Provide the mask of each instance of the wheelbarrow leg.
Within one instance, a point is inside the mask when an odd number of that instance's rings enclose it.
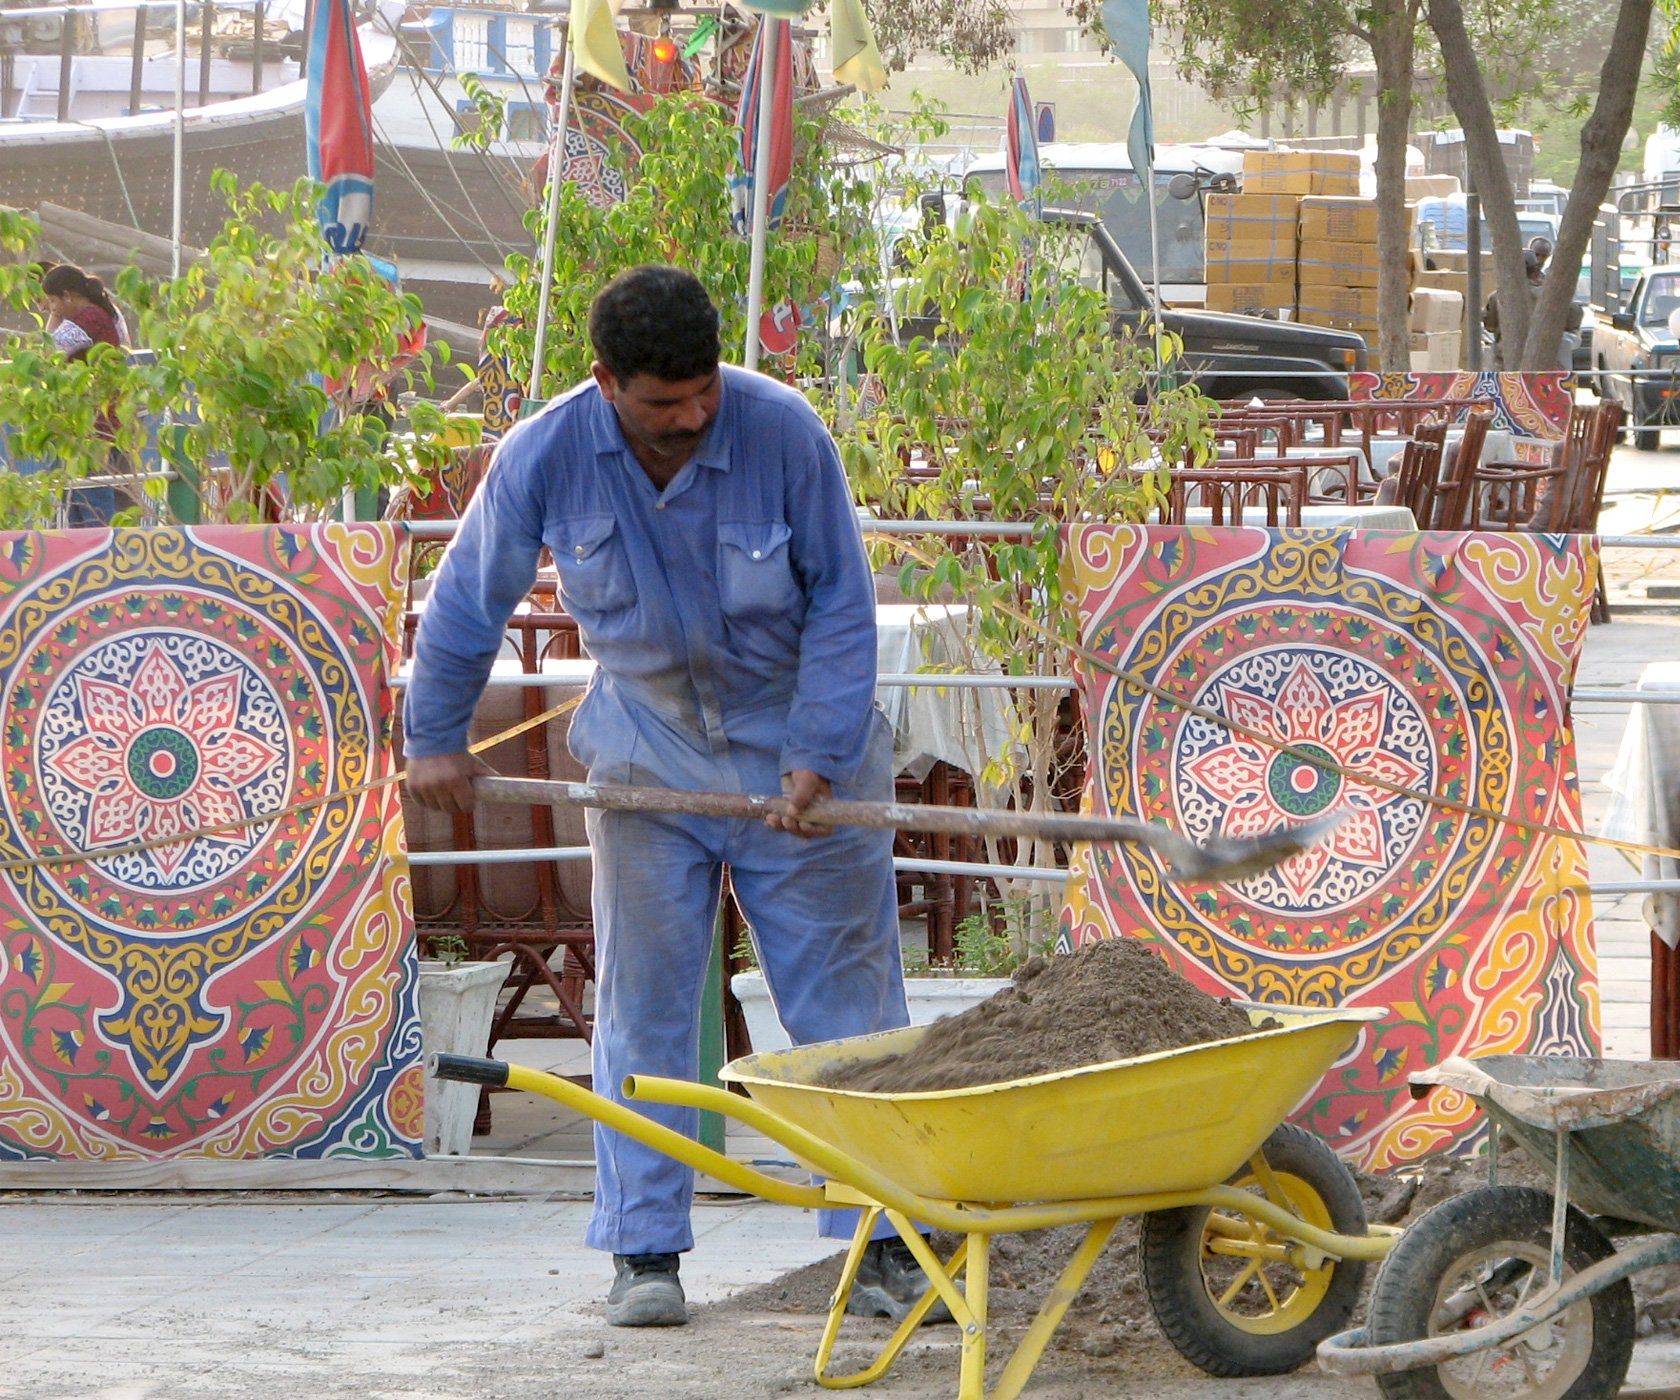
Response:
[[[941,1263],[912,1221],[899,1213],[872,1206],[863,1208],[836,1287],[815,1361],[815,1379],[823,1388],[842,1389],[866,1386],[884,1375],[921,1324],[936,1298],[944,1298],[963,1334],[962,1380],[958,1400],[982,1400],[984,1363],[984,1238],[971,1236],[960,1245],[948,1261]],[[921,1264],[932,1286],[903,1319],[872,1364],[860,1372],[831,1376],[827,1371],[864,1252],[883,1213]],[[977,1295],[970,1240],[981,1240],[980,1289]],[[967,1298],[955,1285],[966,1269],[969,1282]],[[978,1363],[971,1365],[971,1351],[978,1347]],[[969,1389],[971,1369],[975,1388]]]
[[[1084,1238],[1050,1292],[1004,1369],[989,1400],[1016,1400],[1026,1385],[1042,1354],[1119,1222],[1118,1218],[1092,1221]]]

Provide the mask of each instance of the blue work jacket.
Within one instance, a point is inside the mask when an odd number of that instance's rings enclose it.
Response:
[[[693,457],[661,492],[633,455],[612,407],[591,379],[509,431],[448,549],[425,602],[403,714],[407,753],[422,756],[463,752],[471,714],[502,643],[506,621],[534,580],[540,548],[547,545],[557,567],[561,597],[599,669],[572,727],[573,749],[598,780],[612,780],[616,761],[628,761],[637,725],[651,720],[704,754],[723,755],[732,743],[779,749],[779,772],[808,769],[848,787],[862,765],[872,717],[876,667],[874,590],[851,494],[832,438],[801,394],[764,376],[724,365],[720,410]]]

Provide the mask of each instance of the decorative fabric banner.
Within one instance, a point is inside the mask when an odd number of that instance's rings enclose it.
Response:
[[[325,186],[317,215],[325,240],[335,255],[346,256],[358,252],[371,224],[374,199],[374,151],[370,91],[353,10],[348,0],[317,0],[310,27],[305,113],[307,167],[310,178]]]
[[[737,163],[729,178],[732,206],[731,225],[742,238],[752,236],[754,189],[758,166],[759,104],[767,99],[772,104],[770,142],[767,158],[766,231],[775,232],[780,226],[786,204],[793,157],[793,96],[795,79],[790,27],[785,21],[760,20],[743,81],[736,116],[738,135]],[[774,44],[772,81],[767,95],[762,77],[770,44]]]
[[[397,792],[391,785],[266,822],[254,819],[385,776],[391,771],[392,673],[397,657],[409,542],[387,525],[0,533],[0,863],[223,829],[90,862],[0,868],[0,1160],[419,1156],[423,1117],[416,959]]]
[[[1083,643],[1121,670],[1267,737],[1265,744],[1144,692],[1106,671],[1081,675],[1093,763],[1085,803],[1094,813],[1156,820],[1200,842],[1217,835],[1247,838],[1344,808],[1350,815],[1329,839],[1274,869],[1227,886],[1174,885],[1149,853],[1124,843],[1075,850],[1062,935],[1071,944],[1124,933],[1156,941],[1174,965],[1211,993],[1280,1004],[1388,1006],[1298,1114],[1300,1121],[1365,1170],[1384,1171],[1463,1142],[1477,1125],[1475,1105],[1454,1092],[1412,1102],[1405,1076],[1453,1054],[1598,1054],[1596,969],[1582,845],[1433,805],[1321,767],[1315,760],[1456,802],[1578,831],[1581,821],[1567,692],[1582,646],[1598,560],[1579,537],[1089,525],[1070,530],[1063,581],[1078,600]]]
[[[1515,459],[1530,465],[1551,465],[1555,444],[1565,436],[1573,402],[1573,376],[1561,371],[1459,371],[1417,371],[1387,374],[1360,370],[1349,375],[1350,399],[1419,401],[1475,399],[1485,401],[1494,413],[1489,429],[1513,433]]]

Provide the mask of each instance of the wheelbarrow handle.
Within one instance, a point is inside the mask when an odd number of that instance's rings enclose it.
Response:
[[[468,1056],[434,1051],[427,1059],[428,1072],[437,1079],[472,1083],[497,1088],[507,1087],[510,1066],[505,1062],[491,1058]]]

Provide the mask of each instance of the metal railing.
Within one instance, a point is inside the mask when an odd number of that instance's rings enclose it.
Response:
[[[1000,688],[1072,691],[1076,683],[1070,677],[1024,677],[978,673],[880,673],[877,686],[938,689],[977,689]],[[894,870],[906,873],[951,874],[976,878],[1026,879],[1050,883],[1068,878],[1063,868],[998,865],[914,857],[894,857]],[[588,846],[411,853],[408,860],[415,865],[504,864],[527,860],[584,860],[590,855]],[[880,534],[984,535],[1005,538],[1027,538],[1040,527],[1031,524],[897,521],[869,521],[865,530]],[[1680,692],[1651,692],[1605,688],[1579,688],[1571,690],[1571,702],[1624,706],[1680,704]],[[1610,897],[1631,894],[1680,892],[1680,878],[1589,883],[1589,893]],[[1634,536],[1600,537],[1600,548],[1680,549],[1680,537]],[[487,687],[545,687],[566,682],[554,673],[491,675]],[[410,527],[421,538],[447,538],[453,534],[457,522],[425,522]],[[399,673],[391,683],[398,689],[407,688],[409,676]]]

